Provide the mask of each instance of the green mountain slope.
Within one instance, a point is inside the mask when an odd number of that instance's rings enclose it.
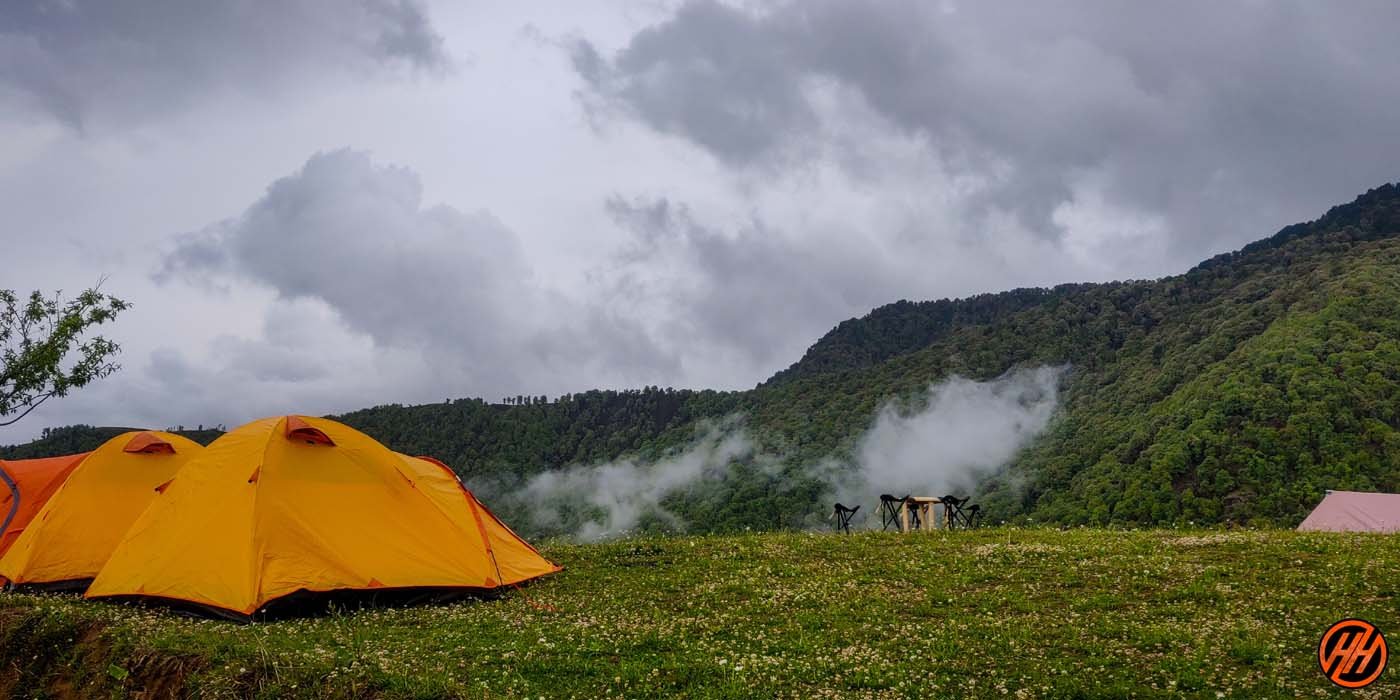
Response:
[[[1071,363],[1061,411],[1047,433],[1018,458],[1005,475],[985,484],[983,498],[1002,517],[1031,517],[1061,522],[1166,522],[1179,520],[1296,523],[1328,488],[1400,490],[1396,405],[1400,405],[1400,223],[1400,189],[1386,185],[1312,223],[1288,227],[1273,237],[1203,263],[1186,274],[1154,281],[1056,287],[1026,307],[1024,292],[1008,293],[1007,313],[987,323],[959,325],[924,347],[871,365],[847,349],[879,344],[871,329],[897,327],[929,305],[899,304],[883,307],[855,324],[848,322],[815,345],[803,360],[755,393],[769,395],[756,415],[765,423],[789,427],[815,453],[840,449],[842,416],[869,414],[881,396],[904,395],[953,372],[985,380],[1018,365]],[[825,416],[831,425],[802,423],[801,415]],[[829,357],[854,357],[848,368],[834,367]]]
[[[547,402],[505,406],[470,400],[419,406],[382,406],[337,416],[404,452],[437,455],[483,488],[508,489],[539,471],[627,456],[658,457],[689,444],[702,421],[737,415],[764,450],[784,457],[780,472],[744,465],[670,498],[665,505],[699,529],[783,527],[808,522],[827,508],[824,483],[808,470],[817,462],[849,461],[852,448],[882,404],[896,399],[916,409],[930,384],[955,374],[985,381],[1016,367],[1068,364],[1059,412],[1046,432],[978,494],[994,517],[1076,523],[1242,522],[1294,524],[1327,489],[1400,490],[1400,190],[1386,184],[1310,223],[1291,226],[1266,239],[1207,261],[1186,273],[1158,280],[1066,285],[928,302],[897,302],[836,326],[790,368],[747,392],[674,391],[588,392]],[[0,450],[0,457],[48,449],[41,443]]]

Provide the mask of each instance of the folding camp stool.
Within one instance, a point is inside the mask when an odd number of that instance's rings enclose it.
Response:
[[[961,507],[968,502],[969,497],[959,498],[952,495],[945,495],[940,499],[945,508],[945,522],[948,528],[952,528],[960,526],[964,521],[964,515]]]
[[[900,530],[900,517],[901,509],[908,496],[901,498],[897,498],[888,494],[884,494],[880,496],[880,513],[881,517],[882,531],[887,530],[891,525]]]
[[[847,534],[850,534],[850,522],[855,513],[860,509],[859,505],[853,508],[849,508],[840,503],[836,503],[834,507],[833,516],[837,522],[835,527],[837,531],[843,531]]]

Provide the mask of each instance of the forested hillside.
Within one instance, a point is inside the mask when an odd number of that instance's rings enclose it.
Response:
[[[1400,490],[1400,190],[1387,184],[1307,222],[1163,280],[1067,285],[920,303],[900,301],[841,324],[813,345],[800,361],[747,392],[599,391],[508,406],[468,399],[423,406],[382,406],[337,417],[404,452],[437,455],[470,479],[505,488],[538,471],[638,454],[653,457],[688,444],[699,421],[737,415],[768,452],[782,456],[787,466],[779,473],[738,466],[725,478],[675,496],[666,505],[697,527],[711,529],[790,526],[830,507],[806,465],[845,458],[882,403],[896,397],[916,402],[930,384],[953,374],[988,380],[1016,367],[1068,363],[1060,411],[1048,430],[1002,473],[983,484],[981,497],[995,517],[1075,523],[1225,522],[1295,524],[1327,489]],[[0,450],[0,457],[88,449],[101,441],[95,428],[88,440],[63,429],[32,445]]]
[[[41,438],[28,443],[0,448],[0,459],[27,459],[84,452],[94,449],[113,437],[129,431],[147,428],[115,427],[97,427],[85,425],[74,425],[45,430]],[[222,429],[200,426],[188,431],[184,426],[173,426],[169,430],[202,444],[207,444],[222,434]]]
[[[657,454],[666,447],[688,438],[697,419],[733,412],[739,406],[740,393],[682,391],[650,387],[640,391],[592,391],[517,405],[491,404],[475,399],[454,400],[448,403],[413,406],[386,405],[335,416],[403,452],[435,456],[452,465],[467,479],[485,477],[512,482],[545,470],[575,464],[601,462],[629,453]]]
[[[758,390],[771,396],[756,415],[765,423],[798,425],[797,416],[818,411],[826,401],[829,414],[860,413],[873,405],[862,389],[879,386],[878,395],[896,395],[953,372],[988,379],[1018,364],[1071,362],[1060,418],[1003,476],[985,485],[983,496],[998,514],[1068,522],[1297,522],[1327,489],[1400,490],[1400,420],[1400,190],[1388,184],[1310,223],[1292,226],[1243,250],[1211,259],[1185,274],[1156,281],[1056,287],[1027,308],[1024,293],[1012,293],[1007,313],[990,323],[961,325],[918,350],[869,365],[861,348],[882,344],[869,338],[880,328],[900,330],[938,304],[894,304],[831,332],[777,382]],[[796,435],[814,451],[828,450],[837,431],[808,423]],[[848,369],[830,360],[850,357]]]

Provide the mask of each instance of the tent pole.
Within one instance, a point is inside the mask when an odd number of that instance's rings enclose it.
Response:
[[[0,526],[0,538],[4,535],[17,513],[20,504],[21,494],[17,484],[3,467],[3,463],[0,463],[0,480],[3,480],[13,495],[12,502],[9,510]]]

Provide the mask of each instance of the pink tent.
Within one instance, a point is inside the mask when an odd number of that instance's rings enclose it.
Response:
[[[1300,531],[1364,532],[1390,533],[1400,532],[1400,494],[1376,493],[1341,491],[1328,491],[1323,500],[1296,529]]]

